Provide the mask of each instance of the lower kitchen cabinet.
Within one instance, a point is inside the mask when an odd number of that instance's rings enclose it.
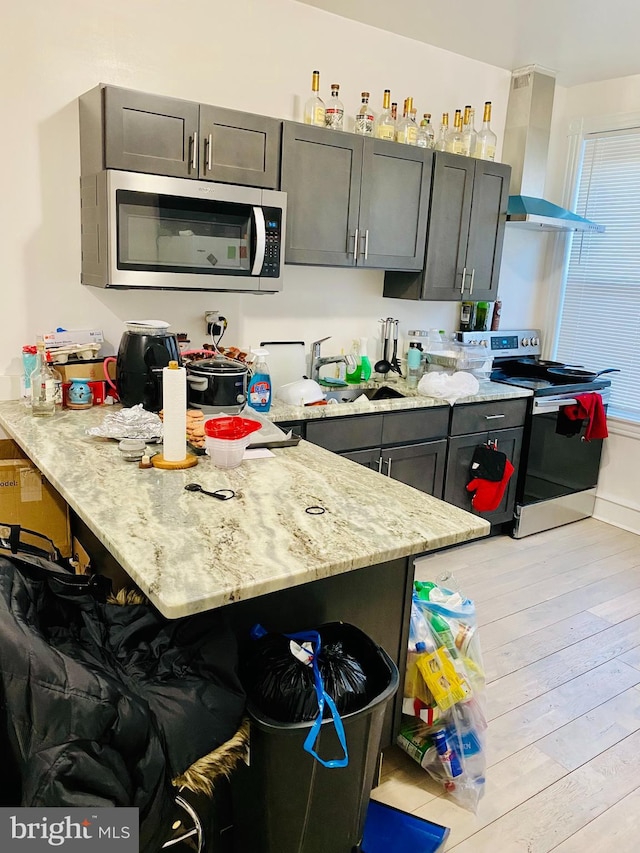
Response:
[[[364,465],[392,478],[441,499],[443,491],[447,445],[446,439],[390,448],[380,448],[342,453],[345,457]]]
[[[306,440],[338,453],[356,462],[438,498],[442,497],[447,446],[446,438],[449,418],[449,406],[429,409],[348,417],[337,419],[307,422]]]

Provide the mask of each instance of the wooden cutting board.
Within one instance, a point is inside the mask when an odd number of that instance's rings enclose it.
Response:
[[[307,374],[308,367],[304,341],[266,341],[259,344],[269,351],[269,355],[265,358],[271,374],[272,387],[274,392],[283,385],[300,379]]]

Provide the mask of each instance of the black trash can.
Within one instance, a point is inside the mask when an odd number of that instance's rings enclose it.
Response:
[[[397,667],[386,652],[357,627],[344,623],[329,623],[318,628],[323,644],[340,641],[346,651],[360,663],[367,679],[366,706],[342,716],[349,759],[346,767],[325,767],[304,750],[303,745],[314,721],[291,723],[271,719],[253,701],[248,704],[250,723],[250,747],[249,766],[233,776],[234,824],[235,853],[351,853],[360,844],[378,760],[383,721],[387,704],[398,688],[399,678]],[[342,748],[331,718],[324,718],[316,746],[317,752],[324,760],[341,756]]]

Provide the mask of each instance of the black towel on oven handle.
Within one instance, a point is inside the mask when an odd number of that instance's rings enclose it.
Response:
[[[483,479],[492,482],[497,482],[501,481],[504,475],[507,458],[506,455],[492,446],[485,444],[480,445],[475,448],[472,460],[470,473],[472,478]]]

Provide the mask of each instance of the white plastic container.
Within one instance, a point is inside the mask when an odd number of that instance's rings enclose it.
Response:
[[[219,439],[205,436],[205,448],[213,463],[217,467],[227,469],[237,467],[241,464],[245,450],[251,440],[252,435],[237,439]]]

